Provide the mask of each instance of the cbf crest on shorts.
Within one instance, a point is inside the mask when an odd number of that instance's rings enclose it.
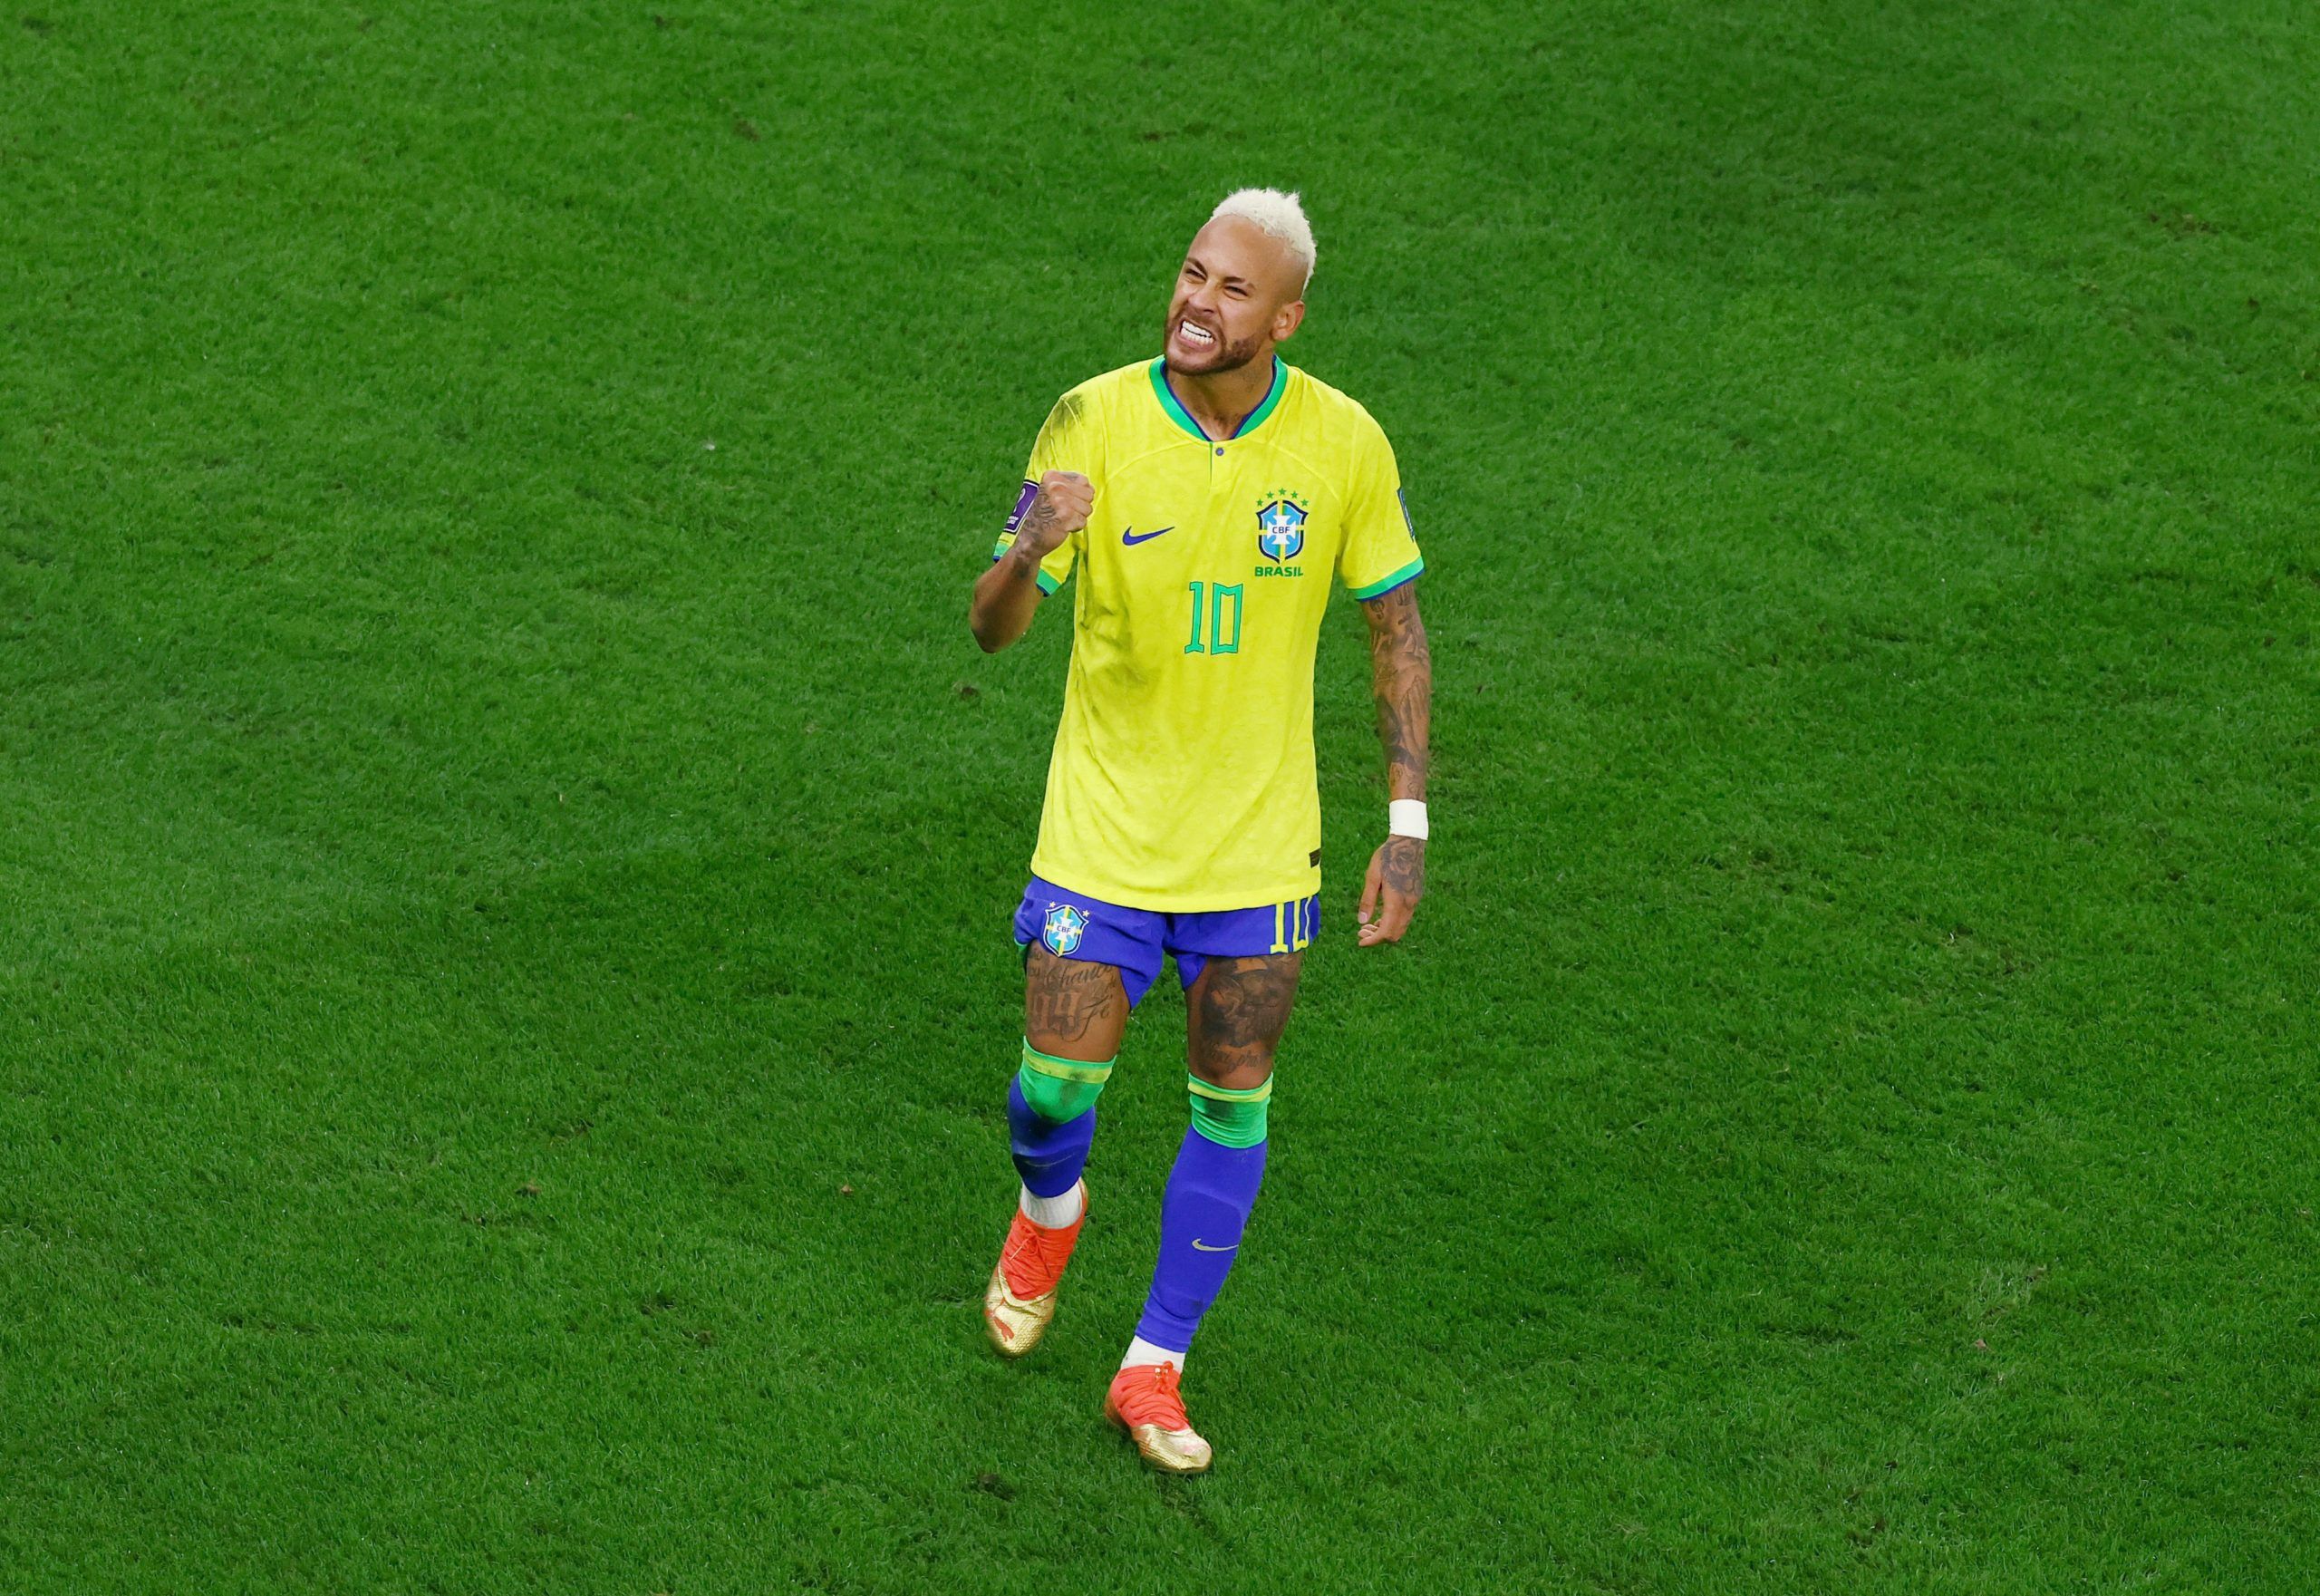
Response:
[[[1073,904],[1050,904],[1043,919],[1042,942],[1050,952],[1058,956],[1068,956],[1079,946],[1088,922],[1086,913]]]
[[[1259,532],[1257,540],[1261,553],[1274,565],[1283,565],[1301,552],[1305,536],[1306,508],[1285,496],[1272,499],[1257,511]]]

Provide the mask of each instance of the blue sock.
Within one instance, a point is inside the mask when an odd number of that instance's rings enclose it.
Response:
[[[1069,1120],[1058,1123],[1039,1115],[1026,1099],[1020,1079],[1011,1081],[1007,1103],[1012,1156],[1023,1185],[1038,1197],[1057,1197],[1071,1190],[1081,1177],[1095,1131],[1096,1111],[1091,1106]]]
[[[1264,1141],[1238,1148],[1210,1140],[1196,1124],[1186,1132],[1164,1196],[1160,1248],[1150,1291],[1135,1335],[1158,1347],[1186,1352],[1203,1316],[1217,1297],[1238,1249],[1262,1177],[1267,1150]]]

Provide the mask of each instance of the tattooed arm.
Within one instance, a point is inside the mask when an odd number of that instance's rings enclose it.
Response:
[[[1430,726],[1431,657],[1412,582],[1362,604],[1369,629],[1378,730],[1387,759],[1389,798],[1424,800],[1426,797]],[[1424,892],[1425,841],[1393,835],[1378,849],[1369,865],[1359,907],[1358,942],[1364,947],[1400,940]]]
[[[1036,582],[1041,561],[1074,531],[1085,527],[1092,507],[1092,486],[1087,477],[1076,472],[1050,471],[1042,476],[1036,498],[1018,527],[1015,540],[975,583],[970,614],[970,627],[982,651],[991,653],[1013,644],[1028,630],[1042,594]]]

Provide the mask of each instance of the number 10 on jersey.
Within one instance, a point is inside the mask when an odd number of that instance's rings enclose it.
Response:
[[[1194,580],[1188,585],[1192,599],[1191,634],[1184,651],[1187,653],[1237,654],[1241,632],[1243,585],[1204,584]],[[1230,599],[1231,623],[1229,637],[1225,630],[1226,600]],[[1207,617],[1207,642],[1204,647],[1203,630],[1204,610]]]

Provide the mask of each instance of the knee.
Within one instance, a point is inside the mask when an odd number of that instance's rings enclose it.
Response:
[[[1268,1042],[1234,1048],[1205,1047],[1197,1039],[1188,1049],[1187,1067],[1193,1080],[1229,1090],[1251,1090],[1269,1084],[1275,1064],[1275,1047]]]
[[[1267,1140],[1269,1102],[1273,1088],[1270,1074],[1257,1086],[1239,1089],[1220,1086],[1194,1074],[1188,1077],[1193,1129],[1204,1139],[1222,1146],[1239,1148],[1258,1147]]]
[[[1072,1121],[1093,1108],[1111,1073],[1115,1060],[1093,1062],[1059,1059],[1034,1049],[1026,1040],[1015,1086],[1029,1112],[1057,1125]]]

